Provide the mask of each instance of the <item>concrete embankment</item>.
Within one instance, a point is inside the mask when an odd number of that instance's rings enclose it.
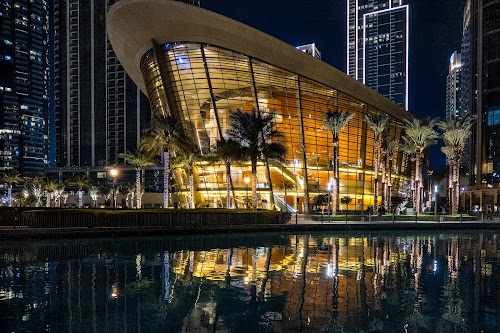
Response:
[[[99,238],[149,236],[181,234],[268,232],[289,232],[294,233],[327,231],[344,232],[365,231],[369,232],[384,231],[390,232],[476,230],[500,230],[500,221],[492,220],[455,220],[435,222],[414,220],[410,221],[365,220],[339,221],[315,221],[310,217],[301,215],[297,217],[285,212],[204,209],[196,210],[132,210],[66,209],[49,209],[41,210],[25,209],[19,212],[12,209],[5,214],[10,218],[0,218],[0,239],[43,239],[66,238]]]

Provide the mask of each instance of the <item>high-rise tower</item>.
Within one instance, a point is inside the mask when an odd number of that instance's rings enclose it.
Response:
[[[461,108],[461,54],[455,51],[450,58],[449,73],[447,77],[446,96],[446,117],[451,118],[462,115]]]
[[[23,175],[43,172],[47,162],[47,89],[48,63],[46,55],[47,49],[48,28],[47,15],[47,4],[45,0],[32,1],[26,0],[13,0],[0,2],[0,169],[16,169]]]
[[[470,148],[470,185],[474,185],[476,188],[485,187],[489,184],[500,183],[500,49],[499,45],[500,35],[500,1],[483,0],[468,0],[464,10],[464,21],[462,47],[462,107],[464,114],[474,116],[476,119],[472,132]]]
[[[122,163],[119,154],[135,148],[140,138],[141,130],[150,126],[149,104],[147,99],[129,78],[116,58],[108,39],[105,24],[107,10],[117,0],[50,0],[52,3],[53,27],[51,44],[54,50],[51,61],[55,64],[52,71],[51,94],[54,100],[51,106],[55,120],[53,128],[55,140],[55,165],[59,167],[83,167],[102,166]]]
[[[321,60],[321,53],[317,48],[314,42],[310,44],[303,45],[296,47],[296,48],[320,60]]]
[[[403,4],[403,0],[347,0],[347,72],[351,77],[355,78],[408,110],[408,61],[409,9],[408,5]]]

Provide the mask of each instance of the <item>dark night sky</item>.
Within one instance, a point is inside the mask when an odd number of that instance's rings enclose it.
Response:
[[[294,46],[315,42],[322,55],[322,60],[342,71],[346,71],[346,0],[202,0],[202,7],[229,17],[258,29]],[[450,55],[456,50],[459,51],[462,32],[462,20],[464,0],[412,0],[403,2],[410,4],[409,96],[409,111],[417,117],[445,117],[445,85]],[[433,146],[430,153],[433,168],[443,168],[445,159],[439,150],[439,146]]]

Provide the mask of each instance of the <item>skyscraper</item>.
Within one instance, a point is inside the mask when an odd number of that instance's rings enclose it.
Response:
[[[32,1],[26,0],[10,0],[0,2],[0,135],[0,169],[9,169],[14,168],[24,175],[42,172],[47,164],[47,84],[48,64],[46,55],[48,38],[47,5],[45,0]]]
[[[317,48],[314,42],[310,44],[303,45],[296,47],[296,48],[316,58],[321,60],[321,53]]]
[[[464,10],[464,21],[462,47],[462,107],[465,114],[475,116],[476,121],[473,127],[470,148],[470,184],[477,188],[487,187],[495,183],[500,183],[500,49],[499,45],[500,35],[500,2],[496,1],[478,0],[472,1],[468,0]]]
[[[408,61],[409,7],[403,4],[403,0],[348,0],[347,5],[347,74],[360,81],[393,101],[408,110]]]
[[[446,94],[446,118],[452,118],[461,115],[461,54],[455,51],[450,58],[449,73],[447,77]]]
[[[150,126],[149,102],[127,75],[116,58],[108,39],[105,24],[107,10],[117,0],[90,0],[86,1],[74,0],[51,0],[52,4],[52,33],[51,46],[54,50],[51,61],[55,65],[51,72],[54,79],[50,87],[54,102],[51,106],[55,120],[53,128],[55,141],[55,165],[59,167],[88,167],[123,164],[119,154],[135,148],[140,138],[141,130]]]

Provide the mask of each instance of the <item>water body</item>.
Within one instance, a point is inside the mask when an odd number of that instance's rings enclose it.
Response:
[[[178,236],[174,237],[125,239],[9,242],[0,242],[0,332],[347,332],[497,332],[500,312],[499,235],[491,232],[457,233],[424,233],[407,234],[373,233],[260,234],[208,236]]]

